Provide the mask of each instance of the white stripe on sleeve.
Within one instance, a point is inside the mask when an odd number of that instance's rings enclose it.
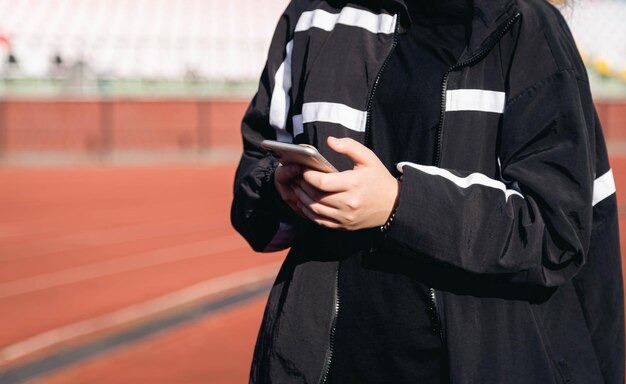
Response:
[[[264,248],[263,252],[269,252],[278,251],[286,248],[290,246],[292,242],[296,235],[296,227],[292,225],[285,223],[281,222],[278,229],[276,233],[268,245]]]
[[[292,87],[291,72],[291,62],[293,45],[293,41],[289,41],[286,46],[286,56],[283,62],[278,69],[274,78],[274,88],[271,96],[269,116],[269,123],[276,130],[277,141],[288,142],[292,142],[292,137],[286,129],[286,125],[290,102],[290,98],[289,93]]]
[[[346,105],[338,103],[321,102],[303,103],[302,111],[303,123],[320,122],[328,122],[338,124],[354,131],[361,132],[365,131],[367,116],[367,112],[355,109]]]
[[[296,25],[295,32],[300,32],[308,30],[312,28],[318,28],[327,31],[332,31],[337,24],[341,24],[365,29],[366,30],[375,34],[393,34],[395,29],[396,19],[396,15],[382,14],[376,14],[365,10],[348,7],[344,7],[340,13],[331,13],[320,9],[304,12],[300,16]]]
[[[492,179],[485,175],[480,173],[473,173],[465,177],[460,177],[453,174],[449,171],[435,166],[428,166],[407,162],[402,162],[397,164],[397,168],[401,173],[406,165],[431,175],[442,177],[452,182],[461,188],[467,188],[473,185],[480,185],[500,190],[504,193],[507,202],[510,196],[515,195],[524,198],[522,194],[518,191],[513,189],[508,189],[506,185],[503,182]]]
[[[603,175],[597,178],[594,182],[593,196],[592,205],[594,206],[602,201],[616,192],[616,188],[612,171],[611,169]]]
[[[459,89],[455,90],[450,90],[446,91],[446,112],[453,111],[477,111],[499,113],[503,113],[505,104],[505,93],[503,92],[475,89]]]

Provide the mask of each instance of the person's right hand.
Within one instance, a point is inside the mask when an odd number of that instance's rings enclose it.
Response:
[[[274,182],[276,189],[283,200],[292,210],[301,216],[304,216],[297,205],[298,203],[298,199],[292,187],[298,178],[302,177],[302,167],[297,164],[288,164],[284,165],[280,164],[276,169],[274,175]]]

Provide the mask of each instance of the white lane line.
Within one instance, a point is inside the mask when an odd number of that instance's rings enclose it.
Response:
[[[91,334],[135,321],[193,302],[206,297],[239,288],[261,284],[274,279],[282,262],[274,262],[265,265],[207,280],[184,289],[135,305],[103,315],[51,330],[34,336],[0,349],[0,366],[15,360],[57,345]]]
[[[247,246],[240,236],[230,235],[221,237],[145,252],[90,264],[4,283],[0,285],[0,299],[6,298],[36,291],[92,279],[140,269],[152,266],[194,258],[208,256],[219,253],[243,249]]]
[[[176,235],[199,231],[209,231],[225,227],[220,217],[214,215],[195,220],[191,219],[181,219],[158,223],[142,223],[103,229],[96,229],[76,231],[69,233],[46,233],[42,234],[32,233],[25,238],[0,245],[0,261],[24,260],[25,258],[40,257],[55,253],[81,250],[85,247],[94,247],[110,245],[115,245],[129,241],[148,239],[168,235]],[[37,238],[37,244],[28,244],[28,255],[24,256],[25,242],[32,242],[32,238]]]

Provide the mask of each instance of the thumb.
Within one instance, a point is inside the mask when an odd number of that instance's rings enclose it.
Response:
[[[348,156],[354,163],[355,167],[375,164],[379,162],[378,158],[371,150],[360,143],[350,138],[337,138],[330,136],[327,140],[329,147],[334,151]]]

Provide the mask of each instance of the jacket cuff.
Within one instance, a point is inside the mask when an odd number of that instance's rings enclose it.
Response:
[[[404,248],[424,250],[428,250],[432,252],[436,248],[437,244],[422,244],[429,241],[429,233],[445,219],[440,216],[447,211],[430,199],[427,203],[424,196],[429,194],[428,188],[417,172],[409,167],[405,167],[402,179],[402,186],[397,199],[393,222],[383,233],[384,238]]]

